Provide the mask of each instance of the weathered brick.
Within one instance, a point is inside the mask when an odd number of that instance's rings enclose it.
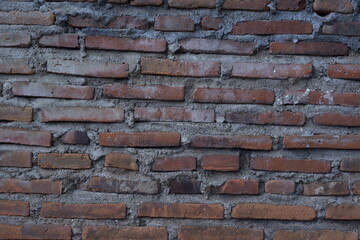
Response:
[[[18,74],[27,75],[34,74],[35,72],[29,65],[27,60],[23,59],[9,59],[3,58],[1,59],[0,60],[0,74]]]
[[[128,64],[109,63],[89,62],[83,62],[67,60],[61,60],[47,60],[47,72],[60,74],[80,76],[96,77],[113,78],[128,78]]]
[[[350,13],[353,11],[353,7],[351,1],[349,0],[314,0],[313,5],[313,10],[318,13],[322,15],[325,15],[332,12],[345,13]]]
[[[322,28],[322,34],[331,35],[335,35],[354,36],[360,36],[360,21],[355,21],[353,22],[337,22],[330,24],[324,24]]]
[[[172,179],[170,182],[170,193],[179,194],[201,194],[201,182],[196,180],[197,179],[191,179],[183,177],[178,177],[180,178]]]
[[[12,121],[27,122],[31,122],[32,120],[32,114],[33,110],[32,107],[24,107],[10,106],[0,105],[0,121]]]
[[[213,88],[196,88],[193,95],[194,102],[220,103],[241,104],[267,104],[272,105],[275,99],[275,95],[273,91],[269,90],[255,90],[235,89]]]
[[[15,239],[22,240],[27,239],[60,240],[72,240],[72,231],[71,227],[51,224],[52,225],[43,225],[27,224],[25,225],[0,225],[0,239]]]
[[[113,178],[92,177],[87,185],[87,191],[100,192],[112,193],[127,194],[159,194],[160,190],[160,184],[156,181],[139,181],[121,180]]]
[[[124,110],[121,108],[103,108],[81,107],[54,107],[52,108],[47,108],[42,111],[42,122],[85,122],[124,122]]]
[[[287,34],[312,34],[313,28],[311,22],[303,21],[294,21],[288,20],[290,21],[282,20],[278,21],[260,20],[255,21],[245,21],[236,23],[231,34],[236,35],[264,35]]]
[[[52,144],[52,133],[47,131],[27,130],[28,129],[16,128],[0,128],[0,143],[15,144],[25,145],[50,147]]]
[[[360,64],[337,64],[333,65],[329,65],[328,68],[328,76],[331,78],[353,79],[360,79]]]
[[[276,0],[276,9],[282,11],[300,11],[305,9],[306,5],[306,0]]]
[[[341,56],[349,54],[349,49],[346,45],[342,43],[330,42],[300,42],[296,43],[290,42],[270,42],[270,54],[277,55],[301,55],[324,56]]]
[[[259,181],[257,180],[234,179],[233,179],[228,179],[224,184],[219,187],[213,187],[211,191],[212,191],[213,194],[221,194],[240,195],[257,195],[260,193],[259,186]]]
[[[117,204],[74,204],[52,203],[43,203],[41,208],[40,217],[49,218],[57,218],[80,219],[125,219],[126,215],[126,205],[121,203]]]
[[[157,171],[161,172],[166,171],[191,171],[196,170],[196,159],[195,157],[187,156],[181,156],[179,157],[160,157],[154,158],[152,166],[152,171]]]
[[[266,193],[284,195],[292,195],[295,191],[295,182],[292,180],[270,180],[265,183],[265,191]]]
[[[131,16],[126,16],[116,17],[111,21],[107,24],[104,24],[89,17],[85,18],[84,18],[80,16],[69,16],[68,19],[68,24],[73,27],[80,28],[104,28],[125,29],[135,29],[144,30],[148,29],[148,22],[144,20],[141,20],[135,17]],[[111,2],[108,0],[109,4]]]
[[[312,72],[312,64],[279,64],[257,63],[241,63],[237,62],[239,63],[234,63],[231,75],[232,77],[249,78],[263,78],[276,79],[303,78],[307,78],[311,76]]]
[[[220,71],[221,66],[219,62],[194,61],[181,61],[166,59],[145,58],[141,58],[141,74],[159,75],[163,75],[181,77],[216,77],[220,76],[221,69]]]
[[[263,230],[260,230],[252,228],[243,228],[221,227],[213,227],[191,226],[185,226],[180,229],[178,236],[178,240],[196,240],[200,239],[213,240],[232,240],[236,239],[247,240],[263,240],[264,235]]]
[[[139,217],[164,218],[179,218],[202,219],[224,219],[224,209],[223,205],[219,204],[203,204],[181,203],[164,203],[148,202],[140,204],[138,214]]]
[[[194,22],[190,17],[182,16],[157,16],[155,19],[154,29],[158,31],[182,32],[192,32],[195,30],[195,26]]]
[[[120,239],[145,240],[143,239],[150,240],[168,240],[168,236],[167,231],[165,227],[118,227],[118,228],[107,226],[84,226],[82,234],[82,240],[97,240],[116,239]]]
[[[290,135],[284,137],[284,144],[285,148],[290,149],[348,149],[360,149],[360,135],[340,135],[342,136],[335,135],[318,135],[308,136]]]
[[[341,196],[350,195],[349,184],[348,182],[342,181],[337,181],[339,182],[334,182],[320,183],[316,182],[312,183],[303,184],[304,189],[303,194],[303,195],[310,196]]]
[[[0,47],[29,47],[31,44],[31,37],[30,33],[26,32],[9,32],[5,33],[0,33]]]
[[[357,127],[359,127],[360,125],[360,115],[345,114],[337,113],[322,113],[324,114],[319,114],[315,116],[314,116],[313,120],[314,124],[318,125],[337,126]]]
[[[283,230],[279,230],[274,233],[274,240],[309,240],[307,239],[316,240],[320,240],[324,239],[329,240],[341,240],[339,239],[348,240],[357,240],[358,238],[358,233],[354,232],[337,231],[329,230],[305,231],[307,230],[293,231]]]
[[[15,179],[0,179],[0,192],[3,193],[15,193],[38,194],[50,194],[61,195],[62,193],[62,182],[60,181],[53,181],[45,179],[27,181]]]
[[[352,185],[352,190],[351,188],[353,195],[360,195],[360,182],[356,182]]]
[[[192,110],[188,108],[174,107],[165,107],[161,108],[149,107],[136,107],[134,113],[135,121],[152,121],[159,122],[168,121],[172,122],[176,121],[183,122],[201,122],[210,123],[215,121],[215,114],[214,110],[209,110],[205,109],[201,110]]]
[[[139,6],[144,6],[153,5],[158,6],[163,4],[163,0],[130,0],[130,5]]]
[[[86,48],[91,49],[113,50],[124,51],[147,52],[165,52],[167,48],[167,43],[165,39],[138,38],[137,39],[125,38],[121,38],[102,36],[87,36],[85,39],[85,44]]]
[[[346,158],[341,160],[340,170],[342,171],[351,172],[360,172],[360,159],[358,158]]]
[[[232,208],[231,217],[241,219],[253,219],[276,220],[281,220],[304,221],[310,221],[316,218],[317,214],[314,208],[306,206],[296,205],[297,206],[289,205],[280,205],[268,204],[246,203],[236,205],[233,209]]]
[[[185,96],[184,86],[169,86],[159,85],[155,86],[137,85],[113,84],[106,84],[103,88],[103,94],[108,97],[114,98],[127,99],[138,99],[157,100],[180,101],[184,100]]]
[[[131,132],[133,133],[117,132],[109,133],[103,132],[105,133],[99,133],[99,146],[120,147],[176,147],[180,146],[180,142],[181,138],[180,134],[177,132]]]
[[[298,112],[294,112],[284,111],[282,112],[274,112],[252,113],[248,112],[240,113],[234,113],[226,114],[225,119],[226,122],[231,123],[252,124],[261,125],[282,125],[286,126],[288,125],[297,126],[301,126],[305,124],[305,114]]]
[[[3,11],[0,11],[0,24],[19,25],[53,25],[55,22],[55,14],[51,12],[30,11],[26,12],[20,11],[11,11],[7,12]]]
[[[69,2],[96,2],[96,0],[64,0],[66,1],[62,0],[46,0],[49,2],[66,2],[64,1]]]
[[[330,172],[331,168],[331,161],[313,160],[301,160],[297,159],[279,158],[259,157],[251,159],[250,165],[251,169],[257,170],[274,171],[294,172],[317,173],[326,173]]]
[[[93,99],[94,95],[94,87],[84,86],[62,85],[43,83],[19,82],[15,82],[12,86],[12,94],[15,96],[40,97],[51,98],[78,99],[83,99],[88,100]]]
[[[41,168],[50,169],[87,169],[91,168],[91,160],[88,154],[66,154],[50,153],[47,153],[43,154],[39,154],[38,157],[38,164]]]
[[[360,220],[360,206],[358,205],[344,204],[340,204],[338,205],[328,205],[326,208],[326,219],[341,220]]]
[[[225,0],[225,1],[222,7],[223,9],[234,10],[238,10],[257,11],[268,11],[269,9],[270,8],[266,5],[270,4],[270,0]]]
[[[105,166],[107,167],[111,167],[129,170],[138,171],[139,169],[138,162],[137,164],[137,159],[134,155],[126,154],[112,153],[110,153],[106,155],[105,160]]]
[[[79,47],[78,35],[76,34],[53,34],[55,35],[42,36],[39,40],[39,45],[42,47],[49,47],[68,48],[79,48],[80,46]]]
[[[30,214],[30,206],[29,202],[20,201],[6,200],[0,200],[0,215],[9,216],[29,216]]]
[[[196,148],[226,148],[230,149],[237,148],[243,149],[260,150],[272,150],[272,137],[270,136],[220,136],[200,135],[196,135],[191,137],[191,147]]]
[[[125,4],[129,2],[129,0],[107,0],[107,3],[120,4]]]
[[[256,51],[256,42],[238,42],[230,40],[203,39],[186,39],[179,41],[181,46],[180,51],[181,52],[199,53],[220,54],[243,55],[254,55]]]
[[[201,29],[204,30],[220,30],[222,27],[224,23],[224,22],[223,18],[205,17],[204,16],[201,20]]]
[[[216,1],[214,0],[169,0],[168,2],[170,7],[175,8],[186,8],[190,9],[199,8],[215,8],[216,6]]]
[[[90,142],[90,140],[86,133],[87,132],[74,130],[70,130],[61,136],[60,141],[65,144],[82,145],[88,145]]]
[[[215,171],[238,171],[240,168],[240,160],[239,155],[207,155],[201,157],[201,166],[204,170]]]
[[[0,151],[0,167],[18,167],[31,168],[32,166],[32,152],[26,151]]]

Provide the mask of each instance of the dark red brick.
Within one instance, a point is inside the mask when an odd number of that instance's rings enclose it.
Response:
[[[339,220],[360,220],[360,205],[342,204],[338,204],[340,205],[328,205],[326,208],[326,219]]]
[[[31,37],[30,33],[26,32],[8,32],[4,33],[0,33],[0,47],[29,47],[31,44]]]
[[[107,24],[104,24],[89,17],[84,18],[80,16],[69,16],[68,19],[68,24],[73,27],[80,28],[103,28],[124,29],[132,29],[147,30],[148,28],[148,22],[144,20],[137,19],[136,17],[130,16],[122,16],[116,17],[111,21]],[[113,3],[113,1],[108,0],[107,2],[109,3]]]
[[[295,21],[287,20],[289,21],[282,20],[278,21],[260,20],[255,21],[248,21],[240,22],[236,23],[233,29],[232,34],[237,35],[264,35],[287,34],[312,34],[313,28],[311,22],[303,21]]]
[[[169,0],[168,3],[170,7],[175,8],[186,8],[190,9],[199,8],[215,8],[216,6],[216,1],[214,0]]]
[[[224,22],[223,18],[205,17],[204,16],[201,20],[201,29],[204,30],[220,30],[223,26]]]
[[[259,185],[259,181],[257,180],[234,179],[233,179],[230,179],[225,182],[222,186],[218,187],[213,187],[211,191],[215,194],[221,194],[240,195],[258,195],[260,192]]]
[[[15,239],[22,240],[27,239],[60,240],[72,240],[72,231],[71,227],[51,224],[52,225],[43,225],[27,224],[22,225],[0,225],[0,239]]]
[[[201,194],[201,182],[198,181],[194,179],[182,178],[177,178],[179,179],[174,179],[170,181],[170,193],[179,194]]]
[[[201,161],[201,166],[204,170],[215,171],[238,171],[240,168],[240,160],[238,155],[205,155],[207,156],[202,156]]]
[[[322,34],[331,35],[335,35],[354,36],[360,36],[360,21],[355,21],[353,22],[337,22],[330,24],[324,24],[322,28]]]
[[[265,191],[266,193],[284,195],[290,195],[294,194],[295,190],[295,182],[292,180],[270,180],[265,183]]]
[[[360,135],[339,135],[341,136],[335,135],[318,135],[308,136],[290,135],[284,137],[284,144],[285,148],[290,149],[360,149]]]
[[[277,55],[300,55],[323,56],[343,56],[349,54],[349,49],[346,45],[342,43],[328,42],[300,42],[296,43],[290,42],[271,42],[270,45],[270,54]]]
[[[26,151],[0,151],[0,167],[18,167],[31,168],[32,166],[32,152]]]
[[[161,172],[166,171],[189,171],[196,170],[196,159],[195,157],[187,156],[181,156],[179,157],[160,157],[154,158],[152,166],[152,171],[157,171]]]
[[[37,194],[50,194],[61,195],[62,193],[62,182],[60,181],[53,181],[45,179],[27,181],[15,179],[0,179],[0,193],[14,193]]]
[[[139,169],[138,162],[137,164],[137,159],[135,156],[128,154],[110,153],[106,155],[105,160],[105,166],[107,167],[111,167],[129,170],[138,171]]]
[[[352,4],[350,0],[314,0],[313,5],[313,10],[321,15],[325,15],[330,13],[332,12],[345,13],[349,13],[353,12],[353,8]]]
[[[91,160],[88,154],[74,154],[76,153],[71,154],[45,153],[43,154],[39,154],[38,157],[38,163],[41,168],[50,169],[87,169],[91,168]]]
[[[348,240],[358,240],[358,233],[354,232],[337,231],[329,230],[324,230],[310,231],[304,230],[296,231],[280,230],[279,230],[274,233],[274,240],[295,240],[293,239],[300,240],[320,240],[324,239],[329,240],[341,240],[339,239]]]
[[[24,12],[26,11],[11,11],[7,12],[3,11],[0,11],[0,24],[19,25],[53,25],[55,22],[55,14],[51,12],[30,11]]]
[[[328,68],[328,76],[331,78],[352,79],[360,79],[360,64],[337,64],[333,65],[329,65]]]
[[[0,128],[0,143],[15,144],[25,145],[50,147],[52,144],[52,133],[47,131],[27,130],[28,129],[16,128]]]
[[[266,125],[282,125],[286,126],[288,125],[297,126],[301,126],[305,124],[305,114],[298,112],[294,112],[285,111],[281,112],[273,112],[255,113],[251,113],[247,112],[243,113],[236,113],[226,114],[225,118],[226,122],[233,123],[249,124]]]
[[[82,238],[83,240],[118,239],[145,240],[168,240],[168,235],[167,231],[165,227],[116,227],[118,228],[107,226],[84,226],[82,233]]]
[[[192,32],[195,30],[195,26],[194,22],[190,17],[182,16],[156,16],[155,19],[154,29],[158,31],[182,32]]]
[[[340,170],[342,171],[349,172],[360,172],[360,159],[358,158],[346,158],[341,160]]]
[[[20,201],[8,200],[0,200],[0,215],[7,216],[29,216],[30,214],[30,206],[29,202]]]
[[[282,11],[300,11],[305,9],[306,5],[306,0],[276,0],[276,9]]]
[[[0,74],[13,74],[30,75],[35,73],[35,72],[29,65],[27,60],[23,59],[8,59],[4,58],[0,60]]]
[[[324,114],[319,114],[315,116],[314,116],[313,120],[314,124],[318,125],[337,126],[355,127],[359,127],[360,125],[360,115],[345,114],[337,113],[322,113]]]
[[[153,5],[158,6],[163,4],[163,0],[130,0],[130,5],[139,6],[148,6]]]
[[[61,136],[60,141],[65,144],[82,145],[88,145],[90,142],[90,140],[86,133],[87,132],[74,130],[70,130]]]
[[[224,5],[223,3],[222,9],[233,10],[238,10],[257,11],[268,11],[269,9],[270,8],[266,5],[270,4],[270,0],[225,0]]]
[[[42,47],[49,47],[68,48],[79,48],[80,46],[79,47],[78,35],[76,34],[53,34],[55,35],[42,36],[39,40],[39,45]]]
[[[343,181],[339,181],[337,182],[317,183],[319,182],[303,184],[304,189],[303,194],[303,195],[310,196],[343,196],[350,195],[349,184],[348,182]]]
[[[27,122],[31,122],[32,120],[32,115],[33,111],[32,107],[24,107],[10,106],[0,105],[0,121],[8,121]]]
[[[263,240],[264,235],[263,230],[260,230],[252,228],[243,228],[221,227],[214,227],[192,226],[185,226],[180,229],[178,236],[178,240],[196,240],[200,239],[213,240],[231,240],[235,239],[248,240]]]

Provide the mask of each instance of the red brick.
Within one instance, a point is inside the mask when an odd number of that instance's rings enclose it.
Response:
[[[353,8],[352,4],[350,0],[314,0],[313,6],[313,10],[318,13],[322,15],[325,15],[332,12],[345,13],[349,13],[353,12]]]
[[[327,91],[311,90],[284,90],[283,101],[285,105],[290,104],[292,105],[297,104],[302,104],[323,105],[329,105],[352,106],[360,106],[360,94],[356,93],[344,92],[335,92]]]
[[[68,24],[73,27],[80,28],[103,28],[124,29],[132,29],[147,30],[148,28],[148,22],[144,20],[137,19],[136,17],[130,16],[126,16],[116,17],[111,21],[107,24],[104,24],[100,22],[88,17],[84,18],[80,16],[69,16],[68,19]]]
[[[128,78],[128,64],[109,63],[89,62],[83,62],[67,60],[47,60],[47,72],[60,74],[80,76],[96,77],[113,78]]]
[[[38,194],[50,194],[61,195],[62,193],[62,182],[60,181],[53,181],[45,179],[27,181],[15,179],[0,179],[0,192],[3,193],[15,193]]]
[[[52,203],[42,203],[41,211],[40,213],[40,217],[49,218],[57,218],[80,219],[125,219],[126,215],[126,208],[125,204],[119,203],[121,204],[74,204]]]
[[[286,126],[288,125],[297,126],[301,126],[305,124],[305,114],[298,112],[294,112],[285,111],[281,112],[274,112],[252,113],[247,112],[241,113],[236,113],[226,114],[226,122],[233,123],[249,124],[266,125],[282,125]]]
[[[166,59],[145,58],[141,58],[141,74],[159,75],[163,75],[181,77],[216,77],[220,76],[221,69],[220,71],[221,66],[219,62],[194,61],[181,61]]]
[[[341,240],[339,239],[348,240],[358,240],[358,234],[355,232],[336,231],[328,230],[306,231],[307,230],[293,231],[283,230],[279,230],[274,233],[274,240],[309,240],[307,239],[316,240]]]
[[[54,225],[53,224],[49,225],[43,225],[28,224],[24,225],[0,225],[0,239],[17,239],[22,240],[29,239],[60,240],[72,240],[72,231],[71,227],[66,226]]]
[[[326,219],[339,220],[360,220],[360,206],[358,205],[342,204],[338,204],[340,205],[328,205],[326,208]]]
[[[184,178],[173,179],[170,181],[170,185],[169,187],[170,189],[170,193],[175,194],[201,194],[201,182],[194,179],[190,179],[184,177]]]
[[[331,171],[331,161],[313,160],[304,160],[294,159],[280,158],[276,158],[256,157],[258,158],[251,159],[250,168],[256,170],[275,171],[294,172],[317,173],[327,173]]]
[[[249,78],[262,78],[277,79],[300,78],[307,78],[311,76],[312,72],[312,64],[279,64],[257,63],[238,63],[233,64],[232,74],[231,75],[232,77]]]
[[[31,122],[32,120],[32,114],[33,110],[32,107],[26,107],[8,106],[0,105],[0,121],[10,121],[27,122]]]
[[[34,74],[35,72],[29,65],[27,60],[23,59],[8,59],[4,58],[0,60],[0,74],[20,74],[27,75]]]
[[[163,4],[163,0],[130,0],[130,5],[139,6],[144,6],[153,5],[158,6]]]
[[[106,155],[105,160],[105,167],[111,167],[129,170],[138,171],[139,169],[137,161],[137,159],[135,156],[128,154],[110,153]]]
[[[234,10],[239,10],[258,11],[268,11],[269,9],[270,8],[266,5],[270,4],[270,0],[225,0],[225,1],[222,7],[223,9]]]
[[[215,8],[216,6],[216,1],[214,0],[169,0],[168,2],[170,7],[175,8],[186,8],[190,9],[197,8]]]
[[[179,101],[183,101],[185,97],[184,85],[179,87],[173,86],[169,86],[159,85],[155,86],[137,85],[113,84],[105,84],[103,90],[103,94],[108,97],[114,98],[127,99],[139,99],[156,100]]]
[[[32,152],[26,151],[0,151],[0,167],[18,167],[31,168],[32,166]]]
[[[259,186],[259,181],[257,180],[234,179],[233,179],[229,179],[231,180],[227,180],[224,184],[219,187],[213,187],[211,191],[215,194],[220,194],[241,195],[257,195],[260,193]]]
[[[191,18],[184,16],[157,16],[155,19],[154,29],[158,31],[182,32],[192,32],[195,30],[195,26],[194,22]]]
[[[46,0],[49,2],[96,2],[96,0]]]
[[[139,181],[121,180],[113,178],[92,177],[89,181],[87,185],[87,191],[100,192],[112,193],[125,194],[150,194],[152,195],[159,194],[160,190],[160,184],[156,181]]]
[[[0,33],[0,46],[3,47],[29,47],[31,44],[31,37],[30,33],[26,32],[8,32],[6,33]]]
[[[313,120],[314,124],[318,125],[337,126],[357,127],[359,127],[360,125],[360,115],[345,114],[337,113],[326,113],[322,114],[319,114],[315,116],[314,116]]]
[[[213,88],[196,88],[193,95],[194,102],[217,103],[243,104],[267,104],[272,105],[275,99],[275,95],[273,91],[269,90],[255,90],[235,89]]]
[[[236,239],[247,240],[264,240],[264,235],[263,230],[260,230],[252,228],[243,228],[221,227],[213,227],[191,226],[185,226],[180,229],[178,236],[178,240],[196,240],[200,239],[213,240],[232,240]]]
[[[353,195],[360,195],[360,182],[355,182],[352,187],[352,191]]]
[[[342,171],[351,172],[360,172],[360,159],[358,158],[346,158],[341,160],[340,170]]]
[[[230,40],[203,39],[187,39],[179,41],[181,46],[180,51],[181,52],[200,53],[219,54],[242,55],[254,55],[256,51],[256,43],[252,42],[238,42]]]
[[[306,5],[306,0],[276,0],[276,9],[282,11],[300,11],[305,9]]]
[[[42,122],[106,122],[104,123],[113,122],[124,122],[124,110],[121,108],[102,108],[80,107],[55,107],[53,108],[47,108],[42,111]]]
[[[337,64],[333,65],[329,65],[328,68],[328,76],[331,78],[353,79],[360,79],[360,64]]]
[[[286,34],[312,34],[313,28],[311,23],[306,21],[287,21],[283,20],[279,21],[259,20],[255,21],[248,21],[240,22],[236,23],[231,34],[236,35],[265,35]]]
[[[93,99],[94,95],[94,87],[82,86],[64,85],[60,85],[44,83],[19,82],[18,82],[14,82],[12,86],[12,94],[15,96],[40,97],[51,98],[78,99],[83,99],[88,100]]]
[[[204,170],[213,171],[238,171],[240,168],[240,160],[238,155],[205,155],[207,156],[202,156],[201,161],[201,166]]]
[[[60,141],[65,144],[82,145],[88,145],[90,142],[90,140],[86,133],[86,132],[74,130],[70,130],[65,133],[65,134],[61,136]]]
[[[167,240],[168,236],[167,231],[165,227],[118,227],[118,228],[107,226],[84,226],[82,234],[82,240],[99,240],[114,239],[118,239],[145,240],[143,239],[150,240]]]
[[[341,56],[349,54],[349,49],[346,45],[342,43],[328,42],[300,42],[296,43],[290,42],[271,42],[270,45],[270,54],[277,55],[301,55],[324,56]]]
[[[20,201],[6,200],[0,200],[0,215],[7,216],[29,216],[30,214],[30,206],[29,202]]]
[[[224,219],[224,209],[223,205],[219,204],[203,204],[181,203],[163,203],[149,202],[140,204],[138,214],[139,217],[164,218],[179,218],[202,219]]]
[[[99,146],[120,147],[176,147],[180,146],[181,137],[179,133],[175,132],[134,132],[130,133],[120,132],[107,133],[103,132],[104,133],[99,133]]]
[[[156,107],[136,107],[134,113],[135,121],[147,121],[164,122],[162,121],[169,122],[167,121],[173,122],[177,121],[182,122],[201,122],[210,123],[215,121],[215,114],[214,110],[205,110],[207,109],[199,110],[192,110],[188,108],[174,107],[154,108]]]
[[[128,3],[128,0],[107,0],[107,3],[121,4],[125,4]]]
[[[201,20],[201,29],[204,30],[220,30],[222,27],[224,23],[224,22],[223,18],[205,17],[204,16]]]
[[[322,28],[322,34],[331,35],[335,35],[354,36],[360,36],[360,21],[356,21],[354,22],[338,22],[330,24],[324,24]]]
[[[200,135],[196,135],[191,137],[191,147],[196,148],[226,148],[230,149],[237,148],[243,149],[260,150],[272,150],[272,137],[270,136],[218,136]]]
[[[27,130],[28,129],[16,128],[0,128],[0,143],[15,144],[25,145],[50,147],[52,144],[52,133],[47,131]]]
[[[42,47],[50,47],[69,48],[79,48],[78,35],[76,34],[53,34],[55,35],[43,36],[41,37],[39,41],[39,45]]]
[[[51,153],[48,153],[44,154],[39,154],[38,157],[38,164],[41,168],[50,169],[87,169],[91,168],[91,160],[88,154],[65,154]]]
[[[303,195],[310,196],[343,196],[350,195],[349,184],[348,182],[337,182],[317,183],[319,182],[303,184],[304,189],[303,194]]]
[[[181,156],[179,157],[160,157],[154,158],[152,166],[152,171],[157,171],[161,172],[168,171],[191,171],[196,170],[196,159],[195,157],[187,156]]]
[[[347,149],[360,149],[360,135],[319,135],[307,136],[291,135],[284,137],[284,144],[285,148],[290,149]]]
[[[91,49],[113,50],[124,51],[147,52],[165,52],[167,48],[167,44],[165,39],[138,38],[137,39],[125,38],[121,38],[102,36],[87,36],[85,39],[85,44],[86,48]]]
[[[266,193],[284,195],[290,195],[294,194],[295,190],[295,182],[292,180],[270,180],[265,183],[265,191]]]
[[[7,12],[3,11],[0,11],[0,24],[19,25],[53,25],[55,22],[55,14],[51,12],[30,11],[26,12],[18,11],[11,11]]]
[[[286,205],[263,204],[251,203],[246,203],[242,204],[237,204],[232,210],[231,217],[241,219],[253,219],[276,220],[282,220],[303,221],[310,221],[316,218],[317,214],[314,208],[306,206],[296,205],[298,206]]]

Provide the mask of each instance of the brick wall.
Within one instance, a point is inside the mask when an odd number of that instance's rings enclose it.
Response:
[[[359,4],[356,0],[58,0],[0,0],[0,239],[162,239],[321,240],[359,240],[360,151],[360,57],[360,29]]]

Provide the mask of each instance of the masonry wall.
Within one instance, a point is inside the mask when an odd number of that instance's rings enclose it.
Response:
[[[360,32],[359,3],[355,0],[81,0],[0,0],[0,239],[162,239],[321,240],[358,240],[360,213],[359,193],[360,151],[360,84],[359,38]]]

